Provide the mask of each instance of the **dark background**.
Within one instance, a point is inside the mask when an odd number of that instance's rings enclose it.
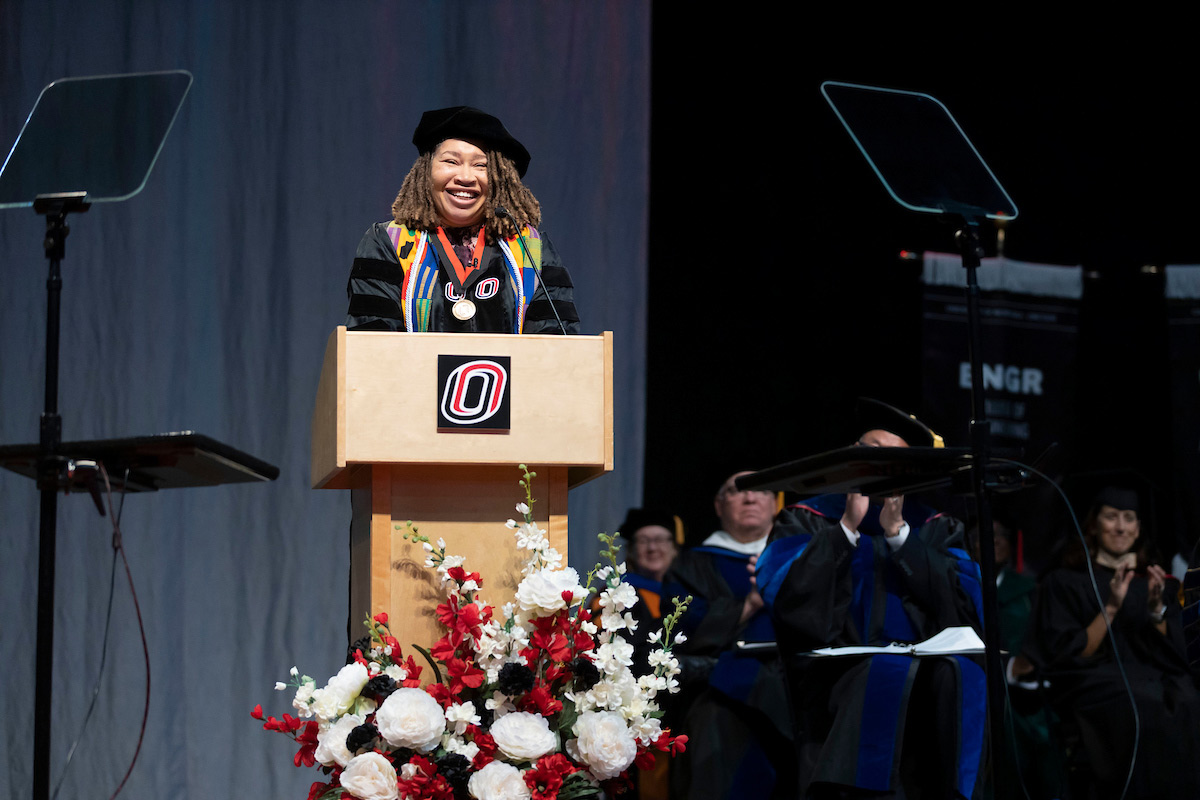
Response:
[[[996,27],[999,16],[977,11],[958,21],[867,33],[852,19],[783,19],[681,24],[663,4],[656,4],[653,29],[649,372],[645,501],[677,510],[696,543],[717,525],[710,501],[719,483],[734,470],[760,468],[847,444],[853,439],[853,399],[867,394],[921,415],[920,262],[899,259],[901,249],[953,251],[953,229],[892,202],[819,92],[821,81],[835,80],[929,93],[946,104],[1021,211],[1005,232],[1004,255],[1020,260],[1085,267],[1075,425],[1060,433],[1061,448],[1042,464],[1084,503],[1098,472],[1125,471],[1154,495],[1161,548],[1170,556],[1175,537],[1195,539],[1173,522],[1166,334],[1161,270],[1145,267],[1200,262],[1195,236],[1195,70],[1169,21],[1087,20],[1085,29],[1049,32],[1033,21]],[[1033,509],[1067,519],[1051,493],[1042,492]],[[989,256],[997,254],[995,229],[983,231]]]

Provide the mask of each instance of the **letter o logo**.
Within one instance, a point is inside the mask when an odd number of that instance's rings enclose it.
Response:
[[[494,277],[483,278],[476,286],[475,291],[475,298],[481,300],[486,300],[496,295],[500,287],[500,283],[498,279]]]
[[[445,383],[441,401],[441,412],[446,419],[461,425],[477,424],[491,418],[501,407],[508,378],[506,368],[492,360],[477,359],[462,364],[451,372]]]

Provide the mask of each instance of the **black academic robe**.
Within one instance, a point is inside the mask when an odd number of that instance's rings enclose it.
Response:
[[[783,675],[773,647],[766,651],[739,651],[737,641],[773,643],[774,633],[768,613],[761,610],[744,623],[739,622],[745,598],[751,589],[748,556],[718,547],[687,548],[678,555],[664,579],[665,603],[672,597],[692,596],[692,602],[679,627],[688,639],[674,649],[681,662],[681,697],[672,705],[683,714],[682,731],[690,736],[687,750],[672,767],[672,797],[681,800],[792,799],[793,746]]]
[[[963,549],[963,529],[958,520],[926,510],[910,499],[903,508],[911,530],[903,546],[894,552],[879,533],[876,508],[860,527],[858,546],[852,546],[838,523],[845,498],[826,496],[783,511],[759,564],[759,584],[771,608],[781,649],[786,654],[800,770],[798,796],[821,797],[860,792],[878,796],[973,796],[986,726],[986,680],[980,659],[960,656],[914,658],[903,654],[816,658],[802,654],[828,646],[921,641],[949,627],[968,625],[981,631],[979,571]]]
[[[1200,697],[1195,676],[1188,666],[1176,582],[1169,579],[1163,599],[1166,604],[1167,635],[1159,633],[1150,617],[1147,579],[1135,577],[1105,639],[1095,654],[1086,658],[1080,655],[1086,644],[1086,630],[1107,600],[1114,571],[1094,564],[1096,588],[1086,570],[1060,568],[1044,576],[1036,610],[1034,638],[1029,652],[1050,684],[1051,699],[1060,716],[1078,729],[1101,798],[1120,797],[1134,753],[1135,728],[1133,710],[1121,666],[1134,697],[1141,722],[1129,798],[1200,797]]]
[[[388,231],[388,222],[374,225],[365,233],[357,248],[347,288],[349,302],[346,326],[352,330],[406,331],[402,305],[403,270]],[[516,306],[503,253],[497,245],[487,243],[479,260],[484,269],[466,293],[478,309],[471,319],[459,320],[450,311],[453,304],[447,297],[448,268],[440,257],[436,288],[431,297],[429,332],[513,333]],[[542,286],[530,298],[522,333],[560,333],[555,310],[569,335],[580,333],[579,319],[573,300],[573,286],[570,276],[548,238],[541,234],[541,268],[539,280]],[[547,292],[553,300],[553,310],[546,298]]]

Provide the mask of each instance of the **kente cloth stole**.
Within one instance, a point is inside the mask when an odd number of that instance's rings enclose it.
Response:
[[[423,231],[413,231],[393,221],[388,226],[387,232],[394,246],[403,275],[401,305],[406,328],[409,332],[428,332],[433,294],[439,289],[437,277],[439,266],[435,250],[430,244],[428,234]],[[527,260],[516,236],[499,242],[509,276],[510,289],[513,293],[515,306],[513,333],[521,334],[528,304],[536,290],[541,261],[541,243],[537,230],[527,227],[522,231],[531,257]]]

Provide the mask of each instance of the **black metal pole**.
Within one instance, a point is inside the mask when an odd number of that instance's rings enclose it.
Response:
[[[58,390],[61,277],[61,260],[64,249],[62,241],[67,232],[63,214],[47,214],[46,252],[50,262],[47,284],[47,312],[44,409],[40,422],[41,455],[39,473],[40,503],[35,697],[42,712],[34,714],[33,800],[48,800],[50,784],[53,656],[57,503],[57,451],[61,441],[61,418],[58,412]]]
[[[989,714],[989,732],[994,796],[1003,797],[1002,784],[1006,779],[998,767],[997,755],[1004,742],[1005,691],[1003,670],[1000,654],[999,622],[992,518],[986,486],[986,471],[990,458],[990,424],[986,417],[985,396],[982,373],[982,341],[979,318],[979,289],[977,274],[982,255],[977,229],[968,222],[958,233],[956,237],[967,273],[966,295],[968,315],[972,410],[970,433],[973,454],[972,485],[976,503],[982,585]]]
[[[62,424],[58,409],[60,309],[62,284],[61,262],[65,254],[65,238],[70,233],[66,221],[67,213],[85,211],[91,206],[85,201],[85,192],[40,196],[35,202],[33,210],[46,216],[45,252],[48,259],[45,379],[44,410],[40,420],[40,456],[38,474],[40,498],[35,697],[40,712],[34,714],[33,800],[49,800],[50,795],[54,620],[57,499],[61,472],[58,452],[62,439]]]

